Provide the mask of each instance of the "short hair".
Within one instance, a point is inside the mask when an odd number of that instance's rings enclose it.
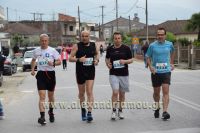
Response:
[[[166,29],[162,27],[160,27],[156,30],[158,31],[159,30],[163,30],[166,36]]]
[[[113,33],[113,37],[115,35],[120,35],[122,34],[118,31],[116,31]]]
[[[85,30],[81,32],[81,35],[84,33],[90,34],[90,31],[86,30]]]
[[[40,35],[40,38],[45,37],[47,37],[49,40],[49,36],[46,34],[44,33]]]

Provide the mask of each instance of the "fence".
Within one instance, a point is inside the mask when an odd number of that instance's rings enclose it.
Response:
[[[185,46],[180,45],[182,44],[177,43],[174,45],[175,51],[175,64],[179,65],[184,64],[186,64],[187,68],[193,69],[197,69],[197,68],[200,64],[200,47],[196,47],[190,44],[191,45]]]

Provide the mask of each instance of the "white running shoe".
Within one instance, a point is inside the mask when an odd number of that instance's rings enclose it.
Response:
[[[116,111],[113,111],[111,115],[111,120],[116,120],[117,115]]]
[[[123,112],[122,111],[118,111],[118,115],[119,119],[124,119]]]

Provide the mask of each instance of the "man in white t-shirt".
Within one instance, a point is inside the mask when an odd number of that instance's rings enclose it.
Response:
[[[35,76],[35,69],[34,71],[36,64],[36,58],[37,60],[37,71],[38,71],[36,75],[38,92],[39,96],[39,108],[41,117],[38,119],[38,123],[42,124],[40,125],[44,125],[46,124],[45,115],[45,111],[44,104],[46,95],[46,91],[48,91],[49,109],[48,113],[50,122],[54,122],[55,118],[54,117],[52,104],[54,103],[54,91],[56,83],[55,70],[55,66],[60,65],[61,63],[59,53],[53,48],[49,46],[49,38],[47,34],[41,34],[40,37],[40,47],[35,49],[33,52],[33,58],[31,64],[31,75]]]

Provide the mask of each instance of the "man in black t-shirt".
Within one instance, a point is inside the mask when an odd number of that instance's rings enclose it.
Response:
[[[124,103],[125,99],[125,92],[129,92],[129,79],[128,64],[132,63],[133,61],[131,51],[129,47],[125,45],[122,44],[122,38],[120,33],[119,32],[115,32],[113,36],[114,40],[114,45],[111,45],[107,50],[106,55],[106,59],[105,59],[107,67],[108,67],[110,71],[109,72],[110,77],[109,77],[111,88],[112,86],[112,107],[113,107],[111,119],[114,120],[115,120],[117,116],[121,119],[124,119],[124,117],[122,113],[122,109],[123,107],[122,103]],[[116,109],[118,104],[118,100],[119,101],[119,105],[118,114]]]
[[[79,98],[81,107],[81,111],[82,121],[84,121],[91,122],[93,119],[92,112],[93,102],[94,104],[93,88],[95,76],[95,65],[98,65],[99,59],[99,50],[95,44],[94,42],[90,42],[89,39],[90,39],[90,35],[88,31],[82,31],[81,36],[81,42],[78,43],[73,46],[69,59],[70,62],[76,62],[76,76],[79,92]],[[85,109],[87,108],[83,106],[83,103],[85,103],[85,92],[87,95],[87,100],[88,110]]]

